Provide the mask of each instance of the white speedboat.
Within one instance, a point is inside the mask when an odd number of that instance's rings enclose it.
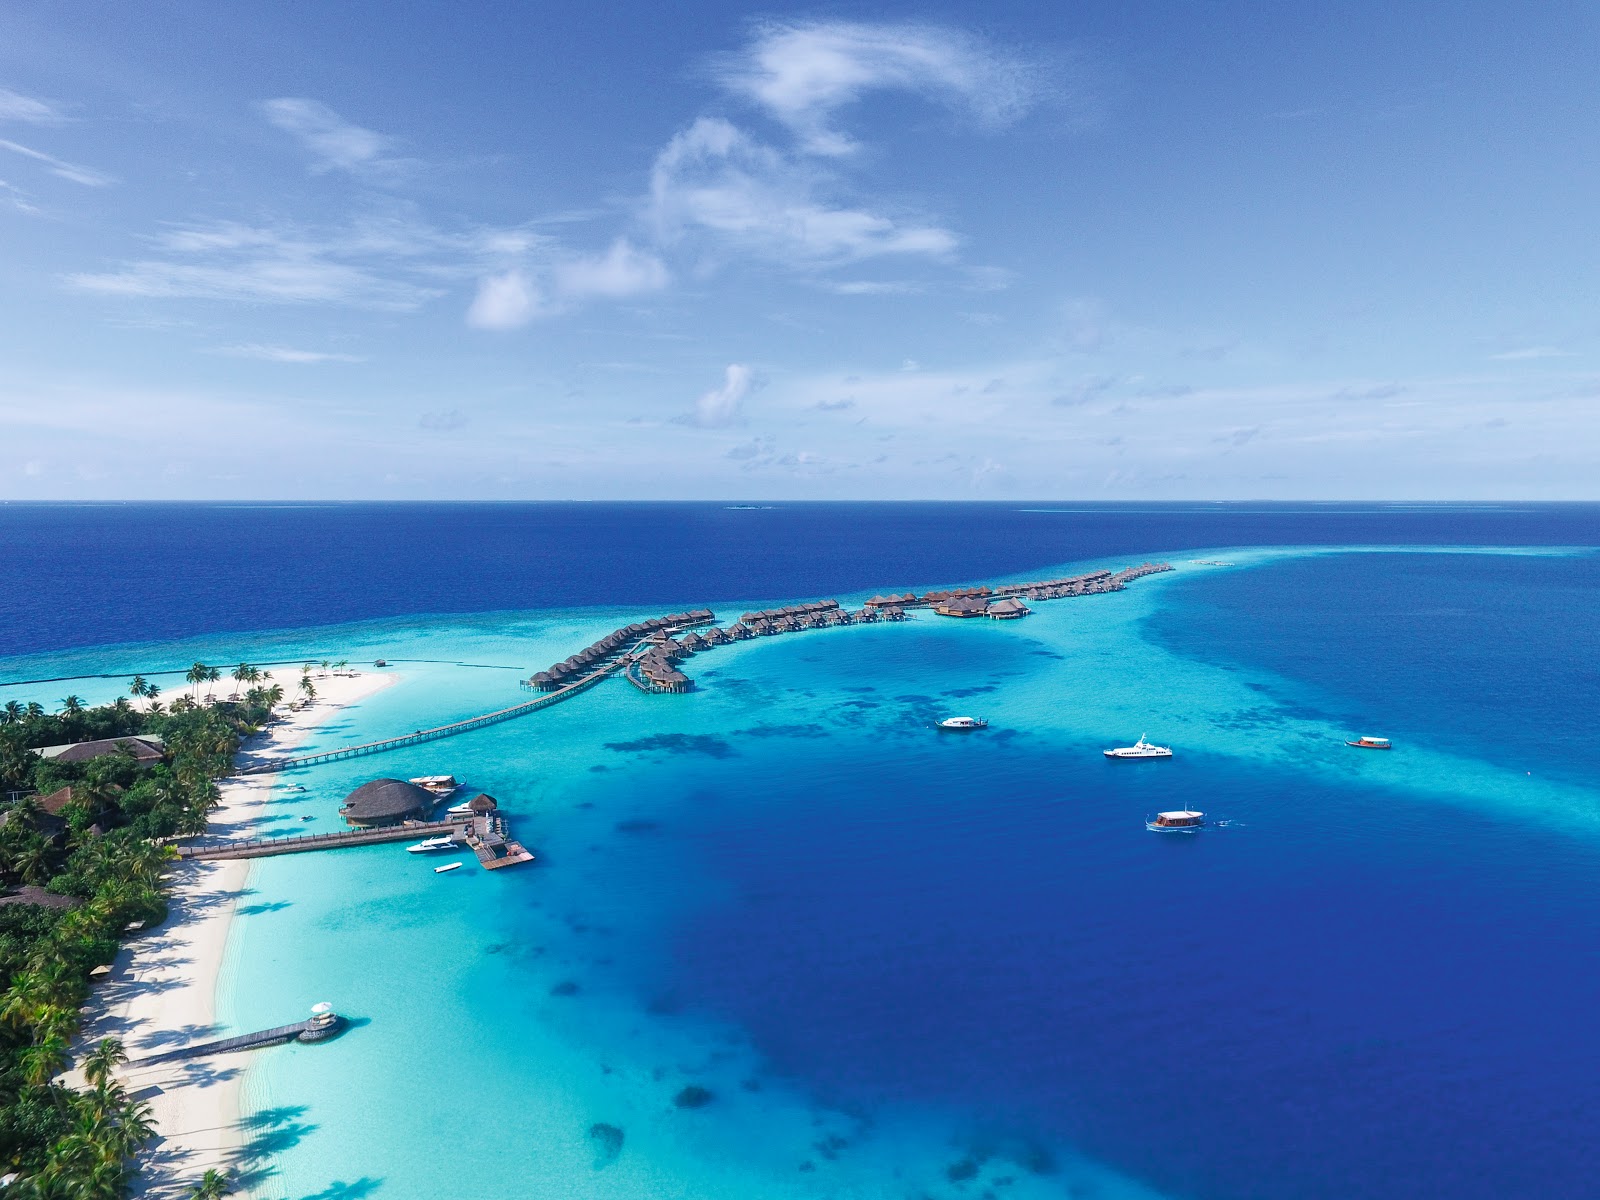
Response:
[[[463,862],[458,861],[441,865],[434,868],[434,873],[446,873],[457,869],[463,866]]]
[[[453,849],[456,845],[455,839],[449,835],[443,835],[430,838],[408,847],[408,852],[414,854]]]
[[[1152,745],[1142,733],[1140,738],[1133,746],[1107,749],[1103,753],[1107,758],[1129,759],[1165,758],[1172,757],[1172,750],[1168,747]]]
[[[1170,832],[1197,832],[1203,825],[1204,813],[1192,810],[1175,811],[1158,813],[1154,821],[1147,821],[1146,826],[1149,831]]]
[[[956,716],[941,720],[938,724],[939,729],[947,731],[967,731],[983,729],[987,727],[988,721],[970,716]]]

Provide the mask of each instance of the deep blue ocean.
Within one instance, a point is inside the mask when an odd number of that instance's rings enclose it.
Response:
[[[775,600],[992,579],[1061,564],[1168,557],[1186,567],[1111,596],[1059,602],[1018,623],[918,621],[914,628],[825,631],[691,659],[698,693],[646,699],[621,686],[417,754],[342,766],[322,786],[332,796],[371,774],[451,767],[497,795],[540,847],[543,870],[399,897],[386,926],[289,858],[262,870],[238,987],[291,978],[330,928],[351,941],[322,955],[302,990],[330,988],[349,959],[340,1003],[374,1015],[372,1031],[285,1063],[277,1082],[349,1090],[348,1113],[297,1095],[337,1151],[287,1150],[296,1196],[360,1174],[378,1197],[440,1194],[423,1158],[405,1168],[352,1158],[350,1136],[384,1095],[431,1096],[449,1048],[410,1081],[402,1056],[360,1057],[402,1030],[392,983],[363,997],[373,953],[422,958],[409,982],[453,968],[424,904],[450,903],[456,949],[487,948],[428,1000],[427,1013],[463,1012],[581,1075],[582,1045],[600,1047],[568,1116],[525,1134],[530,1165],[560,1163],[562,1130],[602,1120],[627,1129],[627,1155],[591,1176],[544,1179],[537,1194],[1002,1195],[1095,1195],[1066,1159],[1076,1154],[1160,1195],[1208,1200],[1486,1199],[1599,1196],[1600,918],[1592,897],[1600,868],[1600,505],[903,505],[504,505],[273,507],[0,507],[0,542],[29,585],[5,591],[1,649],[35,670],[72,647],[287,628],[366,657],[406,636],[473,655],[501,654],[577,609]],[[476,677],[444,668],[352,719],[350,738],[493,707]],[[440,1111],[483,1100],[507,1130],[562,1078],[523,1079],[509,1053],[504,1081],[478,1075]],[[909,1113],[941,1131],[922,1176],[873,1138]],[[759,1145],[768,1182],[695,1186],[690,1158],[732,1160]],[[751,1106],[792,1092],[814,1107],[812,1143],[786,1150],[787,1125]],[[1146,834],[1143,815],[1180,804],[1202,807],[1216,826],[1194,837]],[[1146,732],[1179,748],[1170,763],[1108,763],[1098,751]],[[929,718],[968,710],[994,719],[988,736],[931,736]],[[685,1079],[707,1084],[719,1099],[692,1119],[669,1103]],[[831,1176],[853,1157],[893,1165],[892,1187]],[[1391,735],[1392,755],[1345,750],[1342,736]],[[360,886],[391,887],[392,863],[373,848],[370,874]],[[501,625],[425,615],[512,612]],[[250,947],[282,951],[250,975]],[[554,1028],[568,1058],[538,1049]]]

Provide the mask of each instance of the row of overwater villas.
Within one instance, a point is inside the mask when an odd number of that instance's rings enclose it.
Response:
[[[637,660],[640,673],[657,691],[688,692],[693,682],[672,664],[684,656],[734,641],[812,629],[904,619],[906,606],[930,607],[939,614],[954,617],[1020,618],[1031,612],[1020,598],[1041,600],[1121,590],[1129,580],[1173,568],[1167,563],[1147,563],[1118,572],[1101,570],[1064,578],[993,587],[977,587],[873,597],[852,613],[832,599],[743,613],[738,622],[725,630],[714,626],[702,633],[689,632],[674,641],[671,631],[712,623],[716,618],[708,608],[638,622],[616,631],[581,652],[533,676],[529,682],[539,690],[554,691],[582,679],[645,638],[655,643]]]
[[[592,645],[545,670],[535,673],[529,682],[539,690],[554,691],[583,679],[644,639],[673,630],[709,623],[716,618],[710,609],[698,609],[649,619],[617,629]]]

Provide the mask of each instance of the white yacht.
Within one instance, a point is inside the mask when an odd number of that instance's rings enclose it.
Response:
[[[473,811],[471,807],[471,801],[470,800],[452,806],[445,810],[448,817],[469,817],[473,815]]]
[[[446,873],[460,868],[464,864],[460,861],[450,863],[441,865],[434,868],[434,873]]]
[[[941,720],[938,724],[939,729],[949,731],[966,731],[983,729],[987,727],[988,721],[970,716],[956,716]]]
[[[459,784],[453,775],[434,775],[411,778],[409,782],[424,789],[441,798],[449,796],[459,788]]]
[[[1168,747],[1153,745],[1146,740],[1146,735],[1142,734],[1140,738],[1133,746],[1107,749],[1103,752],[1107,758],[1129,759],[1164,758],[1172,757],[1172,750]]]
[[[443,835],[429,838],[423,841],[408,847],[408,852],[414,854],[453,849],[456,845],[454,837],[449,835]]]

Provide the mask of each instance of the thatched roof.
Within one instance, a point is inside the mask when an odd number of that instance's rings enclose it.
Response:
[[[468,806],[472,812],[479,814],[489,813],[498,809],[498,801],[486,793],[481,793],[468,802]]]
[[[163,759],[164,747],[162,739],[151,735],[130,735],[118,738],[100,739],[40,748],[37,752],[44,758],[66,763],[83,762],[115,753],[126,746],[141,766],[153,765]]]
[[[383,778],[362,785],[348,795],[340,811],[348,821],[363,821],[398,820],[430,812],[438,798],[421,787],[402,780]]]

